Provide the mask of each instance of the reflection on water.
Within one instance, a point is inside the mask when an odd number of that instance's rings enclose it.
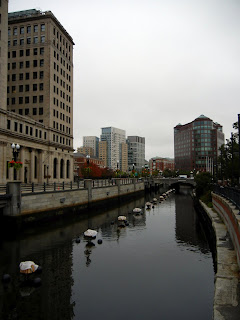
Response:
[[[115,209],[104,211],[95,216],[91,214],[80,220],[46,231],[37,232],[25,235],[14,241],[3,240],[0,244],[0,274],[10,273],[12,280],[9,286],[0,286],[0,310],[2,319],[75,319],[88,318],[121,319],[125,317],[133,319],[211,319],[214,284],[213,264],[211,255],[203,229],[192,206],[192,199],[186,194],[177,195],[172,194],[165,202],[156,204],[152,210],[145,210],[145,202],[160,195],[151,194]],[[41,287],[24,286],[20,280],[18,268],[20,261],[31,260],[43,267],[43,271],[41,275],[42,283]],[[89,228],[98,230],[97,238],[90,242],[83,238],[83,232]],[[120,227],[116,218],[120,215],[126,215],[129,225]],[[142,208],[142,214],[138,215],[131,213],[134,207]],[[81,239],[80,244],[75,241],[79,235]],[[97,239],[103,239],[102,244],[98,244]]]

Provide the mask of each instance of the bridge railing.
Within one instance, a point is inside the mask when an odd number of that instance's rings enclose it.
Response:
[[[217,185],[214,185],[213,191],[217,194],[218,194],[226,198],[234,204],[238,209],[240,212],[240,190],[232,187],[225,187]]]

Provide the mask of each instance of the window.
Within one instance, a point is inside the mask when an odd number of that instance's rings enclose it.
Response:
[[[25,79],[28,80],[29,80],[30,76],[30,74],[28,73],[25,74]]]
[[[23,92],[23,85],[19,85],[19,92]]]
[[[27,69],[28,68],[30,67],[30,61],[26,61],[26,65],[25,63]]]
[[[37,79],[38,75],[37,76],[38,73],[37,72],[33,72],[33,79]]]
[[[16,81],[16,74],[12,74],[12,81]]]
[[[20,45],[24,45],[24,38],[21,38],[20,41]]]
[[[27,44],[31,44],[31,37],[27,37]]]
[[[44,53],[44,47],[41,47],[40,50],[40,55],[43,55]]]
[[[23,113],[23,109],[19,109],[19,114],[22,115]]]
[[[10,131],[11,127],[11,121],[9,120],[7,120],[7,129],[9,129]]]
[[[41,24],[41,31],[44,32],[45,30],[45,24]]]
[[[27,33],[31,33],[31,26],[27,26]]]
[[[33,91],[37,91],[37,84],[33,84]]]
[[[39,73],[39,78],[42,79],[44,78],[44,73],[45,72],[41,71]]]
[[[16,62],[13,62],[12,65],[12,69],[16,69]]]
[[[15,58],[16,56],[16,51],[12,51],[12,57]]]
[[[37,96],[33,96],[33,103],[37,103]]]
[[[20,57],[24,56],[24,50],[20,50],[19,55]]]
[[[45,84],[41,83],[39,85],[39,90],[42,91],[44,90],[44,85]]]
[[[14,122],[14,131],[16,131],[17,133],[18,129],[18,123],[16,122]]]
[[[35,48],[33,50],[34,55],[37,55],[38,54],[38,50],[39,49]]]
[[[27,125],[25,128],[25,134],[28,134],[29,130],[28,131],[29,127]],[[26,115],[26,111],[25,109],[25,113]],[[28,110],[29,110],[29,109],[28,108]]]
[[[15,105],[15,101],[16,101],[14,97],[10,100],[12,100],[12,105]]]
[[[33,108],[33,115],[37,115],[37,108]]]
[[[19,80],[23,80],[23,73],[20,73],[19,76]]]
[[[13,35],[17,35],[17,27],[14,27],[13,30]]]
[[[41,95],[39,97],[39,102],[42,103],[43,103],[44,97],[45,96]]]
[[[41,59],[40,62],[40,67],[43,67],[44,65],[44,59]]]
[[[23,97],[19,97],[19,104],[23,104]]]
[[[26,56],[30,56],[30,49],[26,49]]]
[[[44,43],[45,41],[45,36],[41,36],[41,43]]]
[[[20,27],[20,34],[24,34],[24,27]]]
[[[27,97],[26,95],[25,100],[25,104],[28,104],[30,100],[28,95]]]
[[[29,113],[29,109],[27,107],[25,110],[25,115],[28,115]]]
[[[25,92],[28,92],[29,90],[29,85],[25,85]]]
[[[39,109],[39,115],[43,115],[43,108],[41,106]]]
[[[38,25],[34,25],[34,32],[38,32]]]
[[[16,46],[17,44],[17,39],[14,39],[13,42],[13,46]]]
[[[38,37],[36,35],[33,39],[35,44],[38,43]]]
[[[33,60],[33,67],[37,67],[37,63],[38,61],[37,60]]]
[[[23,68],[24,65],[22,60],[20,63],[19,61],[19,67],[20,69]]]

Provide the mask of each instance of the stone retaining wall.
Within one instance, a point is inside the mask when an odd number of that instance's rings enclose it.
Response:
[[[219,195],[212,193],[212,198],[213,206],[224,222],[227,228],[234,246],[237,256],[238,265],[240,268],[240,217],[239,212],[236,208],[231,202],[224,198]]]

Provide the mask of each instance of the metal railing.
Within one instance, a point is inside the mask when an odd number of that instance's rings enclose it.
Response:
[[[225,187],[217,185],[214,185],[213,191],[217,194],[218,194],[226,198],[234,204],[238,209],[240,212],[240,190],[232,187]]]

